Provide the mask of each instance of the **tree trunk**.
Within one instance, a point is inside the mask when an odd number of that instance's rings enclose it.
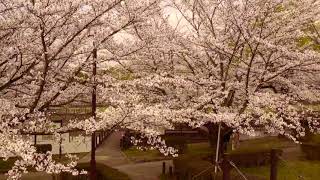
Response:
[[[207,127],[209,132],[208,137],[210,147],[215,148],[216,146],[217,141],[218,137],[218,126],[219,128],[218,124],[213,123],[209,123],[205,126]]]

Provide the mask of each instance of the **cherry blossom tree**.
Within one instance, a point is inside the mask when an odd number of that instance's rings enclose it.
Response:
[[[0,4],[0,75],[0,94],[1,142],[8,146],[1,146],[1,157],[17,156],[21,157],[9,173],[11,179],[17,179],[31,167],[50,173],[65,171],[77,174],[74,168],[76,164],[72,158],[71,164],[64,165],[54,162],[50,153],[45,154],[37,153],[31,143],[23,140],[22,134],[39,133],[53,133],[59,141],[59,133],[74,129],[84,129],[88,134],[103,129],[129,128],[140,132],[150,140],[147,142],[165,154],[176,154],[175,150],[169,147],[158,137],[165,128],[173,128],[175,123],[183,122],[195,127],[207,124],[211,128],[220,122],[233,130],[252,135],[258,127],[269,133],[281,133],[293,139],[304,135],[305,129],[300,122],[304,115],[298,111],[303,102],[319,102],[319,92],[318,77],[320,61],[318,48],[319,40],[318,25],[320,2],[311,0],[293,2],[288,0],[238,0],[234,1],[216,0],[167,1],[113,0],[65,0],[53,1],[19,0],[15,1],[3,0]],[[82,121],[75,120],[61,128],[55,129],[46,111],[53,107],[59,107],[85,99],[92,90],[92,86],[97,86],[98,101],[110,104],[105,110],[97,113],[97,120],[93,117]],[[319,127],[318,121],[307,119],[311,129],[317,132]],[[115,75],[106,67],[115,62],[119,68]],[[92,77],[91,70],[92,62],[98,64],[98,74]],[[172,21],[172,16],[177,16],[177,21]]]
[[[309,31],[310,28],[316,26],[319,16],[319,2],[314,0],[299,2],[271,0],[265,1],[208,1],[204,0],[184,1],[168,0],[166,6],[179,18],[173,26],[174,35],[168,36],[166,42],[164,38],[158,41],[168,43],[166,47],[158,46],[143,63],[148,70],[149,75],[142,84],[148,84],[163,93],[161,106],[165,109],[170,109],[171,122],[186,122],[193,126],[207,125],[212,128],[221,123],[231,128],[232,130],[251,135],[255,135],[255,130],[260,129],[268,133],[278,133],[283,134],[295,140],[305,134],[305,129],[302,125],[302,120],[309,123],[311,129],[318,132],[319,125],[317,120],[306,118],[300,108],[304,102],[319,102],[319,84],[314,83],[314,79],[319,77],[319,50],[301,45],[299,40],[310,36],[315,43],[318,39],[316,31]]]
[[[1,28],[0,33],[1,48],[0,63],[0,91],[1,106],[0,110],[1,124],[1,142],[5,144],[1,145],[1,157],[6,159],[11,156],[15,156],[19,158],[12,169],[8,173],[10,179],[19,179],[23,173],[27,173],[28,167],[33,167],[37,170],[52,173],[59,173],[63,171],[78,173],[74,168],[76,164],[72,156],[72,163],[64,165],[53,161],[51,153],[43,154],[37,152],[30,142],[24,140],[24,135],[38,133],[53,134],[59,142],[60,134],[74,128],[81,128],[86,130],[87,126],[81,127],[81,123],[68,125],[61,128],[55,128],[48,115],[47,111],[52,107],[60,107],[74,102],[89,94],[92,89],[93,79],[98,78],[91,76],[91,66],[93,58],[94,51],[98,53],[99,57],[97,64],[113,61],[121,63],[119,59],[143,48],[143,44],[132,43],[125,47],[119,41],[124,41],[123,36],[127,35],[130,28],[136,30],[144,26],[144,22],[159,9],[158,1],[127,1],[123,0],[113,1],[98,0],[92,1],[81,0],[45,1],[30,0],[8,1],[4,0],[0,5]],[[104,128],[95,124],[95,129]],[[90,122],[89,120],[83,122]]]

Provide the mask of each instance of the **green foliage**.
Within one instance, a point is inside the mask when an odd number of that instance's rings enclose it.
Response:
[[[83,72],[80,71],[77,75],[77,76],[80,81],[80,83],[83,83],[89,79],[89,75],[87,73]]]
[[[252,52],[249,46],[247,45],[245,45],[244,50],[244,56],[245,58],[249,58],[252,54]]]
[[[298,47],[302,47],[305,46],[310,45],[313,41],[310,37],[306,36],[302,36],[304,37],[299,37],[297,40]]]
[[[107,111],[108,107],[104,106],[102,107],[97,107],[97,111],[100,112],[102,112]]]
[[[90,76],[86,73],[80,71],[78,74],[78,77],[85,79],[88,79],[89,77]]]
[[[282,12],[286,9],[285,8],[281,3],[280,5],[276,6],[274,11],[277,13]]]
[[[314,51],[316,51],[320,52],[320,44],[314,44],[312,47]]]
[[[304,104],[300,106],[297,106],[298,110],[300,111],[305,110],[309,110],[317,112],[320,112],[320,104]]]
[[[133,80],[134,78],[133,74],[127,71],[127,70],[111,67],[111,68],[104,70],[103,74],[106,74],[111,76],[119,80]]]
[[[263,26],[263,20],[262,22],[261,18],[257,18],[253,25],[253,27],[258,28]]]
[[[210,113],[214,112],[214,109],[211,107],[207,107],[204,109],[205,113]]]
[[[309,46],[309,48],[315,51],[320,52],[320,45],[313,37],[306,35],[307,36],[302,36],[297,38],[296,40],[297,44],[298,47],[302,47]],[[305,26],[307,27],[302,30],[307,34],[312,33],[316,33],[316,31],[320,32],[320,23],[313,23]]]

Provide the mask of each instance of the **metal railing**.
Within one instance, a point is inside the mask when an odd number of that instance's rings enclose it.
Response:
[[[222,170],[219,165],[219,163],[217,164],[215,163],[211,166],[210,166],[204,170],[193,176],[191,179],[194,180],[202,175],[206,173],[209,173],[207,172],[214,168],[217,167],[219,171],[223,171]]]
[[[244,180],[248,180],[246,176],[245,176],[243,172],[241,172],[239,168],[235,165],[236,164],[231,161],[229,161],[230,164],[233,168],[234,166],[234,168],[238,173]]]

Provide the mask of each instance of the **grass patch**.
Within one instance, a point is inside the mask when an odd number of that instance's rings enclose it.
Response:
[[[243,141],[240,143],[240,147],[237,149],[233,151],[229,150],[228,152],[231,154],[238,154],[252,152],[267,151],[275,148],[276,149],[281,149],[283,148],[295,146],[295,143],[289,140],[276,137],[263,137],[265,138],[260,138]]]
[[[210,154],[216,151],[215,150],[215,149],[210,147],[209,143],[195,143],[191,144],[188,144],[188,146],[186,154],[195,155],[205,155]]]
[[[7,173],[7,171],[9,171],[12,167],[14,164],[14,162],[18,159],[14,157],[13,157],[11,158],[10,158],[6,161],[4,161],[1,157],[0,162],[0,173]]]
[[[132,147],[126,150],[123,150],[123,152],[131,161],[138,162],[143,162],[154,161],[168,159],[172,158],[169,156],[165,156],[162,154],[157,150],[140,150],[135,147]]]
[[[302,161],[290,161],[285,163],[280,163],[278,170],[278,180],[295,180],[299,179],[298,176],[302,176],[304,180],[318,180],[320,176],[320,170],[319,172],[320,166],[320,162],[318,161],[304,161],[300,160]],[[270,176],[270,167],[268,166],[263,166],[261,167],[247,168],[243,168],[241,169],[244,173],[249,174],[251,174],[268,179]]]
[[[304,180],[318,180],[320,176],[320,161],[296,160],[291,160],[285,163],[280,162],[278,172],[278,180],[297,180],[300,178],[297,176],[302,176]],[[231,154],[245,154],[264,151],[269,151],[274,148],[280,149],[297,146],[294,142],[283,138],[273,137],[264,137],[262,138],[253,139],[242,141],[239,148],[233,151],[229,150],[228,152]],[[188,151],[179,158],[181,162],[177,161],[176,163],[180,164],[181,167],[189,168],[187,170],[191,171],[190,166],[195,166],[199,167],[203,161],[198,160],[195,158],[208,154],[210,154],[216,150],[211,148],[208,143],[196,143],[194,144],[188,144]],[[247,168],[241,168],[241,171],[248,175],[266,180],[270,178],[270,167],[268,165],[264,166]],[[313,136],[312,142],[320,142],[320,135]],[[183,161],[184,157],[188,160]],[[205,168],[205,166],[202,168],[201,169]]]
[[[179,167],[183,175],[186,172],[192,172],[192,174],[196,174],[202,170],[207,168],[210,164],[208,160],[202,160],[206,155],[210,155],[215,152],[215,148],[210,147],[209,143],[196,143],[192,144],[188,144],[188,148],[185,154],[180,155],[174,162],[175,166]],[[239,148],[233,151],[229,150],[228,152],[232,155],[233,153],[236,156],[246,155],[250,157],[251,152],[254,155],[260,152],[269,152],[272,148],[280,149],[297,146],[294,142],[283,138],[273,137],[265,137],[261,138],[253,139],[242,141]],[[304,176],[306,180],[314,180],[319,179],[320,175],[320,162],[300,161],[290,161],[287,166],[281,165],[279,168],[279,180],[297,180],[297,174],[289,171],[294,170]],[[262,179],[269,179],[269,173],[270,169],[268,165],[264,166],[249,168],[241,168],[247,174],[249,179],[255,179],[253,180]],[[237,178],[241,180],[241,177]],[[236,172],[232,172],[236,174]]]

